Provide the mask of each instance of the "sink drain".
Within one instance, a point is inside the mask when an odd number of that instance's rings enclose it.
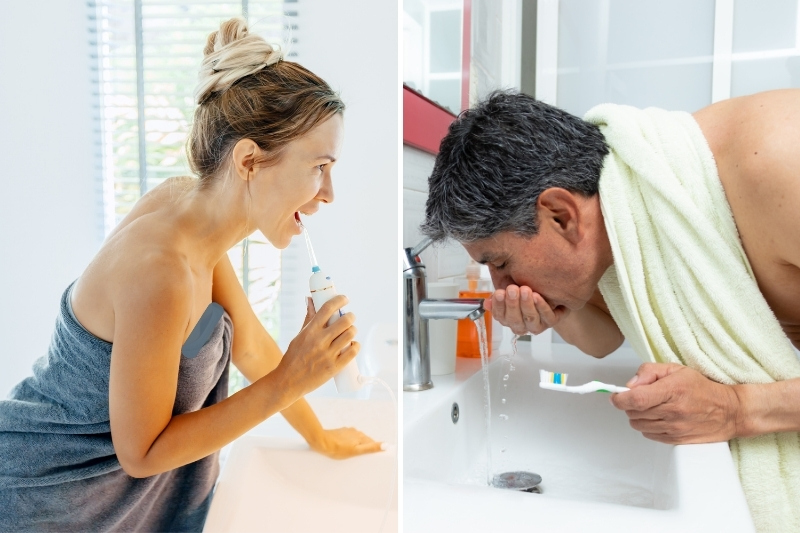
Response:
[[[542,481],[541,475],[524,471],[514,471],[495,475],[493,479],[493,486],[499,488],[541,494],[543,490],[538,486]]]

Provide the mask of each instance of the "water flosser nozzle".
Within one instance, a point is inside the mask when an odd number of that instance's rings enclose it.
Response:
[[[315,309],[319,310],[325,302],[337,295],[336,291],[331,278],[323,273],[318,265],[307,230],[301,223],[305,236],[309,256],[312,266],[312,274],[309,280],[309,288]],[[359,390],[365,381],[359,373],[355,359],[352,359],[334,378],[334,382],[339,393],[352,392]],[[341,310],[331,316],[327,325],[331,325],[342,316]]]

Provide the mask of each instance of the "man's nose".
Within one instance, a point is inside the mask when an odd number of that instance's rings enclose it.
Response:
[[[510,276],[503,274],[499,273],[490,266],[490,274],[492,281],[495,290],[502,289],[504,290],[507,286],[513,283]]]
[[[330,171],[326,170],[323,176],[323,182],[321,187],[316,197],[319,200],[325,203],[330,203],[334,201],[334,192],[332,184],[332,180]]]

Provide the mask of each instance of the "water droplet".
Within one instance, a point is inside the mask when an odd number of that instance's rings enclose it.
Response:
[[[506,404],[506,399],[504,398],[502,398],[501,401],[502,404]]]
[[[514,365],[512,363],[510,366],[510,370],[509,368],[510,371],[514,371],[515,369]]]
[[[504,374],[503,380],[506,381],[509,379],[509,375],[507,373],[505,376]]]
[[[501,451],[501,453],[505,453],[507,449],[506,448],[502,448]]]
[[[508,420],[508,415],[504,414],[500,414],[499,417],[500,419],[504,420]]]

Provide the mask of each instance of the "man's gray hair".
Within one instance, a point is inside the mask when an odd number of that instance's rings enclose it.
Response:
[[[526,95],[508,91],[496,91],[474,108],[463,112],[450,126],[448,133],[442,141],[429,184],[425,221],[420,232],[436,241],[451,238],[463,243],[489,238],[501,232],[511,232],[528,238],[538,232],[536,205],[540,194],[548,188],[558,187],[587,196],[597,195],[600,173],[605,155],[609,151],[603,135],[596,126],[553,106],[548,105]]]

